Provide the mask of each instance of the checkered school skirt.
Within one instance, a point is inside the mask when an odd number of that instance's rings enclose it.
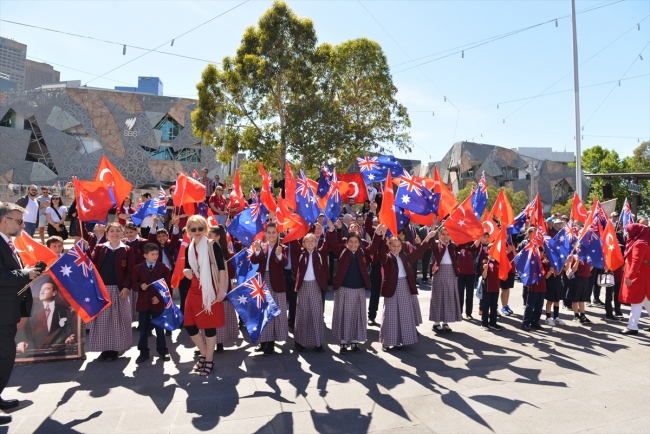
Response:
[[[413,309],[415,321],[416,325],[421,325],[423,322],[420,306],[418,296],[417,294],[411,294],[411,296],[413,303]]]
[[[383,311],[379,337],[381,344],[385,346],[410,345],[417,342],[416,317],[414,310],[414,303],[412,295],[410,293],[407,278],[398,278],[394,295],[391,297],[384,297],[384,307]]]
[[[237,315],[235,309],[230,301],[226,298],[223,302],[224,311],[225,319],[225,326],[216,328],[216,333],[217,343],[222,344],[231,339],[237,339],[239,336],[238,320]]]
[[[281,313],[269,322],[263,330],[258,341],[259,342],[279,341],[284,342],[288,339],[288,330],[287,307],[286,294],[283,292],[275,292],[273,289],[271,284],[269,271],[265,271],[264,279],[271,296],[279,308]]]
[[[134,291],[131,291],[130,299],[131,301],[130,306],[131,304],[131,312],[132,322],[137,321],[139,321],[139,314],[136,310],[136,305],[138,296],[138,292]]]
[[[432,283],[429,320],[436,322],[448,323],[462,321],[459,299],[457,277],[451,264],[441,264],[437,272],[432,277]]]
[[[335,291],[334,304],[334,309],[332,321],[332,332],[335,338],[340,342],[344,342],[353,341],[362,342],[367,339],[367,324],[366,303],[365,288],[353,288],[341,287]]]
[[[296,342],[306,347],[317,346],[323,345],[325,341],[325,326],[323,318],[323,307],[321,295],[321,289],[316,280],[304,281],[297,294],[296,309],[296,316],[294,330],[294,338]]]
[[[89,325],[90,330],[87,341],[87,351],[126,351],[132,344],[131,314],[130,295],[127,299],[122,299],[118,296],[120,291],[117,285],[107,285],[106,288],[109,294],[112,305],[101,312]]]

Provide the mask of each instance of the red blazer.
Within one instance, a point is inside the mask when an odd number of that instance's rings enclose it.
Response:
[[[279,244],[279,242],[273,246],[272,256],[269,261],[269,270],[272,289],[276,292],[286,292],[285,282],[284,267],[288,264],[287,251],[288,250],[286,246],[282,246],[282,255],[280,260],[275,254],[275,250]],[[266,271],[267,258],[268,252],[263,250],[256,254],[254,252],[250,259],[251,263],[259,265],[258,271],[263,277]]]
[[[371,238],[374,237],[375,229],[372,224],[373,222],[373,218],[376,216],[372,213],[368,213],[364,222],[364,227],[365,231]]]
[[[119,289],[126,288],[131,288],[132,271],[135,263],[133,252],[128,246],[116,249],[115,264],[115,271]],[[95,248],[92,253],[91,259],[98,271],[100,270],[108,248],[102,244],[98,244]]]
[[[174,264],[174,254],[179,244],[179,234],[172,234],[163,246],[157,240],[157,234],[153,231],[149,233],[147,242],[157,245],[160,250],[160,254],[158,258],[158,262],[162,263],[162,251],[164,251],[172,266],[170,271],[173,272]]]
[[[382,276],[381,295],[389,299],[394,295],[398,279],[399,268],[396,257],[390,253],[388,245],[381,236],[375,235],[370,249],[372,255],[379,259],[382,264]],[[405,269],[409,290],[411,294],[418,294],[415,276],[411,264],[421,258],[428,249],[428,246],[419,245],[414,248],[407,254],[404,248],[409,249],[404,242],[402,250],[399,254]]]
[[[132,241],[130,241],[125,238],[122,239],[122,242],[131,248],[133,251],[136,265],[140,264],[145,261],[144,254],[144,247],[148,241],[138,236]]]
[[[436,273],[439,267],[440,261],[442,260],[444,253],[444,247],[442,241],[429,240],[429,245],[432,251],[432,276]],[[456,246],[451,240],[447,246],[451,259],[454,272],[457,276],[458,270]]]
[[[328,291],[329,289],[327,282],[329,278],[329,268],[327,258],[329,251],[329,247],[327,243],[323,243],[321,247],[316,249],[312,254],[313,268],[316,279],[322,291]],[[296,272],[295,287],[295,291],[297,291],[301,288],[307,268],[309,257],[309,252],[301,247],[298,257],[292,264]],[[292,245],[292,251],[294,248]]]
[[[144,283],[149,285],[154,282],[160,279],[164,279],[168,287],[171,288],[171,274],[169,269],[165,264],[157,262],[151,272],[146,262],[133,266],[132,281],[131,288],[133,292],[138,294],[136,305],[136,311],[146,311],[150,310],[156,312],[160,312],[164,310],[165,305],[162,299],[154,288],[150,286],[143,291],[140,285]],[[158,299],[159,303],[154,305],[150,302],[154,297]]]
[[[624,270],[619,299],[622,303],[637,304],[642,303],[645,297],[650,298],[650,247],[648,244],[637,242],[630,252],[625,258]],[[626,278],[632,280],[632,285],[628,286],[625,282]]]
[[[89,233],[85,228],[85,224],[82,224],[82,238],[89,243],[89,247],[88,251],[90,252],[94,251],[95,247],[100,244],[104,243],[107,241],[105,233],[101,238],[98,239],[97,235],[93,233]]]
[[[337,235],[335,232],[326,232],[326,239],[330,249],[338,256],[338,269],[335,277],[334,278],[333,287],[335,291],[341,286],[350,265],[350,263],[353,257],[352,253],[345,245],[338,242]],[[370,289],[370,280],[367,268],[372,261],[372,257],[369,251],[360,246],[358,250],[359,254],[356,255],[365,285],[365,289]]]

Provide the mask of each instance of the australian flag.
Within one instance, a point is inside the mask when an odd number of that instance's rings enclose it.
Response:
[[[110,296],[99,274],[91,261],[86,255],[83,241],[79,241],[66,253],[50,266],[47,272],[59,288],[60,292],[86,324],[93,319],[102,311],[111,305]]]
[[[440,195],[435,195],[422,184],[422,182],[413,177],[404,169],[399,179],[399,185],[395,199],[397,206],[417,214],[426,215],[437,211]]]
[[[400,177],[403,172],[403,166],[392,156],[368,156],[357,158],[357,162],[359,166],[360,171],[364,178],[367,184],[375,182],[382,182],[386,180],[389,169],[394,179]]]
[[[208,209],[209,209],[208,205],[204,202],[200,202],[198,203],[197,204],[197,213],[207,219],[208,217]]]
[[[336,175],[336,170],[334,170],[332,176],[331,180],[329,182],[329,189],[327,195],[327,204],[325,210],[325,217],[333,222],[340,217],[341,209],[341,197],[339,189],[339,183],[338,179]]]
[[[532,200],[527,206],[517,217],[516,216],[512,225],[508,226],[508,233],[515,235],[519,233],[521,229],[532,213],[535,207],[536,201]]]
[[[140,225],[146,216],[151,215],[156,215],[164,217],[166,214],[166,196],[161,186],[160,188],[158,198],[154,199],[150,199],[138,208],[135,213],[131,215],[131,219],[136,226]]]
[[[543,278],[541,264],[541,260],[538,246],[534,243],[530,243],[516,255],[514,259],[515,268],[524,286],[530,286],[536,283]]]
[[[165,307],[162,313],[157,317],[151,319],[151,323],[166,330],[172,331],[182,328],[184,317],[182,312],[180,310],[174,303],[167,285],[164,279],[159,279],[151,284],[155,289],[163,300]]]
[[[271,296],[261,275],[258,273],[228,293],[227,297],[246,326],[249,335],[252,342],[257,342],[263,330],[270,321],[280,314],[280,310]]]
[[[233,263],[236,271],[237,281],[237,285],[240,285],[252,277],[256,274],[259,266],[258,264],[252,264],[250,261],[250,256],[252,255],[252,251],[249,247],[249,249],[243,249],[232,257],[231,260]]]
[[[560,230],[554,238],[545,237],[544,243],[544,247],[546,254],[554,269],[558,271],[562,270],[565,262],[572,250],[572,236],[569,229],[568,231],[566,227]]]
[[[595,215],[592,222],[587,221],[585,226],[581,235],[578,256],[588,264],[594,267],[602,269],[604,268],[604,259],[602,249],[602,243],[600,238],[599,225],[599,219],[598,215]]]
[[[261,205],[259,202],[255,202],[246,208],[240,213],[236,215],[226,229],[228,233],[240,240],[245,246],[250,247],[256,235],[264,230],[264,225],[266,222],[266,216],[263,215],[261,211]]]
[[[632,216],[631,209],[627,199],[626,197],[621,213],[620,214],[619,220],[623,228],[624,235],[625,233],[626,235],[626,226],[634,222],[634,220]]]
[[[251,191],[252,206],[256,207],[257,211],[256,210],[255,215],[258,211],[262,216],[266,217],[267,216],[269,212],[267,208],[260,201],[254,188]]]
[[[317,220],[320,213],[318,207],[317,201],[310,185],[309,180],[305,175],[302,169],[297,180],[296,197],[297,210],[296,211],[306,222],[311,227]]]
[[[324,164],[321,168],[319,177],[318,184],[317,196],[321,198],[321,199],[326,197],[329,191],[329,184],[332,178],[332,173]]]
[[[479,222],[487,205],[488,199],[488,193],[486,181],[484,172],[483,172],[477,188],[473,193],[472,199],[471,201],[474,212]]]

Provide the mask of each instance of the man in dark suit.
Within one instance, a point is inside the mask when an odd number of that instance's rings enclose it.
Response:
[[[27,210],[14,204],[5,203],[0,206],[0,395],[8,383],[14,364],[16,353],[15,337],[18,323],[23,315],[27,316],[31,311],[32,297],[29,289],[19,296],[17,292],[40,274],[39,270],[34,268],[24,268],[13,243],[13,237],[20,235],[21,231],[24,227],[23,215]],[[11,415],[6,414],[3,410],[18,406],[18,400],[4,400],[0,397],[0,424],[5,424],[11,422]],[[24,305],[21,316],[21,301]]]

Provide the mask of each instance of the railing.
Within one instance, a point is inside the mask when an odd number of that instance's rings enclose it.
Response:
[[[27,195],[29,185],[35,185],[33,184],[4,184],[0,183],[0,201],[14,202],[18,198]],[[74,199],[74,188],[70,187],[55,185],[52,186],[41,183],[39,184],[35,184],[37,187],[37,195],[41,196],[41,187],[46,186],[49,188],[50,194],[57,194],[61,196],[65,205],[68,206]],[[152,194],[152,197],[157,197],[157,189],[134,189],[130,195],[133,203],[137,204],[140,197],[144,192],[148,192]]]

